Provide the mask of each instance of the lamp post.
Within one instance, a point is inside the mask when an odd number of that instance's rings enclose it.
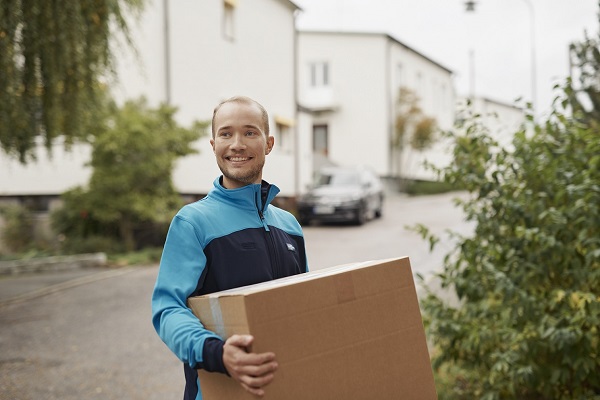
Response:
[[[475,57],[474,46],[471,41],[471,47],[468,52],[469,58],[469,99],[474,102],[475,94]],[[467,12],[475,12],[475,7],[477,2],[473,0],[466,0],[465,3],[465,8]],[[474,37],[473,32],[470,32],[469,37]]]
[[[533,5],[531,0],[524,0],[528,7],[530,15],[530,44],[531,66],[531,104],[534,114],[536,109],[537,93],[537,88],[536,57],[535,34],[535,18]]]
[[[530,16],[530,46],[531,68],[531,107],[535,114],[535,107],[537,99],[537,77],[536,56],[535,33],[535,17],[533,5],[532,0],[522,0],[527,4]],[[475,12],[475,7],[478,1],[472,0],[468,0],[464,2],[466,11],[469,12]]]

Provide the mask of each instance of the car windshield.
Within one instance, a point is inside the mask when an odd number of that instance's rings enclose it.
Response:
[[[333,173],[322,173],[317,177],[316,186],[352,186],[360,184],[359,174],[353,171],[338,171]]]

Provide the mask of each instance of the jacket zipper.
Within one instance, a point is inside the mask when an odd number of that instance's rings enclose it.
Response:
[[[258,212],[259,217],[263,226],[265,230],[265,238],[270,258],[273,277],[275,279],[279,278],[280,276],[279,260],[278,260],[275,242],[273,235],[265,219],[263,211],[266,206],[266,200],[268,197],[268,192],[262,199],[261,197],[262,209],[258,205],[258,200],[256,200],[256,205]],[[262,189],[260,192],[262,198]]]

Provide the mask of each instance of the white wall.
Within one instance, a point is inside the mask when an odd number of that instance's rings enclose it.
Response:
[[[380,176],[395,176],[399,174],[417,176],[427,175],[421,166],[425,156],[446,162],[448,158],[436,149],[421,153],[406,150],[399,163],[391,151],[391,139],[394,133],[395,104],[400,86],[411,88],[421,99],[420,105],[426,115],[435,118],[442,129],[450,129],[454,120],[454,87],[450,71],[385,34],[376,33],[322,32],[303,31],[300,35],[299,48],[299,96],[301,105],[311,109],[314,100],[313,91],[309,84],[309,63],[323,60],[330,64],[330,97],[333,111],[312,114],[313,124],[327,123],[329,127],[329,158],[337,164],[365,164],[371,166]]]
[[[43,145],[39,145],[36,150],[36,161],[31,161],[24,165],[0,152],[0,195],[33,195],[56,194],[69,190],[73,187],[87,182],[91,174],[91,169],[85,165],[90,158],[91,153],[89,145],[75,145],[70,152],[65,151],[61,140],[57,140],[49,153]]]
[[[229,40],[223,34],[223,0],[202,1],[190,0],[168,1],[170,18],[171,90],[172,104],[180,108],[177,117],[182,124],[189,124],[194,120],[211,120],[214,106],[220,101],[237,94],[250,96],[261,103],[267,110],[270,116],[271,131],[275,130],[274,116],[295,119],[294,78],[294,23],[292,6],[287,1],[269,0],[239,1],[235,11],[235,39]],[[153,103],[166,100],[164,73],[162,2],[155,0],[138,37],[148,77],[140,81],[141,75],[132,72],[130,62],[121,69],[124,93],[130,97],[145,92]],[[212,182],[219,173],[207,136],[195,144],[200,153],[180,159],[174,173],[174,183],[178,190],[184,193],[206,193],[212,186]],[[278,185],[284,195],[293,195],[295,190],[294,153],[281,152],[276,143],[274,150],[267,159],[264,175],[265,179]],[[267,16],[269,24],[263,23]]]
[[[501,147],[510,148],[514,134],[522,128],[525,121],[525,111],[519,107],[490,99],[482,97],[477,97],[471,100],[471,104],[467,106],[467,98],[459,98],[457,101],[457,111],[460,118],[468,118],[469,114],[479,114],[481,123],[489,130],[490,136],[496,140]]]
[[[330,77],[330,84],[335,112],[313,115],[313,124],[327,123],[329,128],[329,158],[334,162],[341,165],[367,164],[380,174],[384,174],[386,170],[386,159],[387,139],[384,134],[387,129],[385,86],[385,42],[380,36],[364,35],[301,32],[299,43],[299,101],[302,106],[311,106],[311,90],[309,83],[309,66],[311,62],[324,61],[329,63]]]
[[[176,118],[182,125],[189,126],[193,120],[210,120],[214,106],[222,100],[237,94],[250,96],[260,102],[269,112],[271,129],[274,133],[276,116],[292,120],[296,118],[294,71],[295,66],[294,43],[294,4],[283,0],[239,0],[234,13],[235,37],[232,41],[223,35],[223,0],[169,0],[170,54],[171,104],[179,108]],[[166,100],[164,25],[164,1],[152,0],[138,23],[133,26],[132,33],[139,55],[134,55],[122,43],[118,49],[117,60],[118,83],[113,88],[116,99],[120,102],[145,95],[153,107]],[[35,194],[58,194],[73,186],[85,184],[91,172],[83,166],[89,157],[89,148],[78,146],[73,153],[65,154],[59,146],[55,146],[54,158],[49,160],[41,149],[39,161],[24,167],[0,153],[0,195]],[[194,144],[201,153],[188,156],[178,161],[173,178],[176,187],[180,192],[202,194],[211,189],[213,180],[220,174],[207,136]],[[263,178],[281,187],[282,195],[293,196],[296,189],[294,151],[281,152],[276,143],[274,150],[268,157]],[[309,140],[309,135],[301,135],[300,140]]]
[[[419,99],[418,105],[422,110],[425,116],[435,118],[437,127],[442,130],[447,130],[453,128],[455,112],[455,93],[453,79],[450,72],[436,63],[397,42],[393,43],[390,64],[393,74],[392,98],[396,101],[398,96],[398,87],[405,87],[411,89]],[[392,168],[392,176],[400,175],[406,178],[429,180],[435,180],[436,178],[433,172],[424,167],[424,163],[428,162],[440,167],[448,164],[451,160],[450,148],[438,137],[430,148],[422,151],[418,151],[409,147],[405,147],[400,156],[396,155]]]

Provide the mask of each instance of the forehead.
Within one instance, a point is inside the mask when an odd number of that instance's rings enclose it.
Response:
[[[218,110],[215,115],[214,122],[216,130],[224,126],[249,125],[255,125],[264,129],[262,121],[262,114],[258,106],[251,103],[233,102],[229,102],[223,104]]]

